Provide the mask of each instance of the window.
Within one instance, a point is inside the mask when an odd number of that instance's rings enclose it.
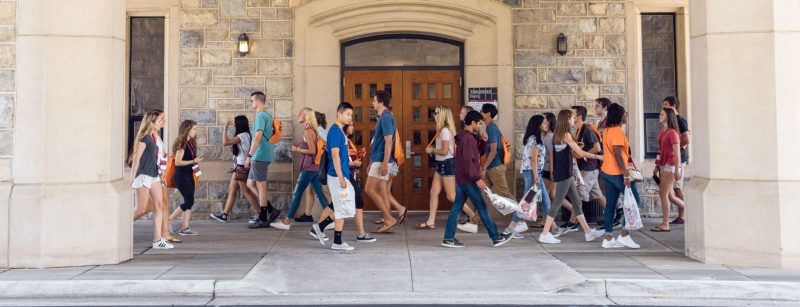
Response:
[[[657,139],[660,128],[658,118],[665,96],[678,96],[678,82],[677,77],[675,15],[671,13],[648,13],[642,15],[641,21],[643,93],[644,136],[645,158],[655,158],[659,150]]]
[[[130,28],[129,83],[129,93],[128,148],[130,149],[140,124],[145,114],[152,110],[164,110],[164,35],[165,19],[161,17],[131,17],[130,22]],[[207,89],[203,88],[196,90],[204,91]]]

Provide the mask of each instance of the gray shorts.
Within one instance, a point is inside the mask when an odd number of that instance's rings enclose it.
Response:
[[[603,195],[599,185],[599,179],[598,181],[599,172],[597,169],[592,171],[580,171],[582,177],[586,185],[577,186],[579,194],[582,201],[589,201],[595,199],[603,198]]]
[[[267,181],[268,170],[269,168],[270,162],[255,161],[251,161],[251,165],[250,170],[248,176],[248,180],[252,180],[258,182],[262,182]]]

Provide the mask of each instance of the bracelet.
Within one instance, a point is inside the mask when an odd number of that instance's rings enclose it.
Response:
[[[625,176],[622,178],[626,179],[630,179],[630,177],[629,176]]]

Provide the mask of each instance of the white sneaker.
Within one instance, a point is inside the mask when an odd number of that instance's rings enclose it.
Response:
[[[596,239],[601,237],[605,234],[604,230],[591,229],[590,232],[585,234],[585,238],[587,242],[590,242]]]
[[[258,214],[254,214],[248,222],[250,224],[254,224],[258,222],[259,222],[259,218]]]
[[[350,251],[354,250],[354,247],[350,246],[345,242],[342,242],[342,244],[338,244],[334,243],[331,245],[331,249],[335,250]]]
[[[634,242],[631,237],[630,235],[626,236],[619,235],[616,240],[619,243],[625,246],[633,249],[637,249],[640,248],[640,245]]]
[[[468,222],[467,223],[459,224],[457,225],[457,229],[469,233],[477,233],[478,229],[478,226],[479,225]]]
[[[327,225],[324,230],[334,230],[335,226],[334,224],[336,223],[331,223]]]
[[[561,236],[569,232],[570,232],[568,228],[563,228],[559,227],[554,231],[553,236],[554,237],[556,238]]]
[[[547,235],[540,234],[538,240],[538,241],[542,243],[553,244],[558,244],[562,242],[560,240],[555,238],[552,234],[548,233],[547,234]]]
[[[309,234],[316,239],[318,239],[321,245],[326,246],[325,241],[329,240],[328,239],[324,232],[321,231],[318,224],[314,223],[312,226],[312,229]]]
[[[170,249],[174,248],[174,245],[171,244],[162,238],[158,241],[153,242],[152,244],[152,248],[155,249]]]
[[[519,222],[518,222],[514,229],[516,233],[520,233],[519,234],[523,233],[529,229],[529,228],[526,222],[522,221],[521,221]]]
[[[624,247],[624,245],[613,238],[610,240],[602,240],[602,247],[605,248],[620,248]]]
[[[290,230],[290,224],[284,224],[283,221],[279,220],[273,221],[270,225],[271,228],[275,228],[281,230]]]

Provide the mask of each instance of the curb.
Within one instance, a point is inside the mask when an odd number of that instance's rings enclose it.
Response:
[[[179,281],[169,280],[139,280],[135,281],[107,280],[70,280],[66,281],[0,281],[0,299],[50,298],[109,298],[138,296],[159,297],[190,296],[198,297],[199,296],[212,298],[214,293],[215,281],[211,280],[183,280]]]
[[[709,299],[764,300],[775,300],[800,301],[800,282],[773,282],[751,281],[724,281],[668,280],[646,280],[611,279],[605,280],[606,286],[606,296],[610,298],[622,298],[626,297],[637,298],[676,298]]]

